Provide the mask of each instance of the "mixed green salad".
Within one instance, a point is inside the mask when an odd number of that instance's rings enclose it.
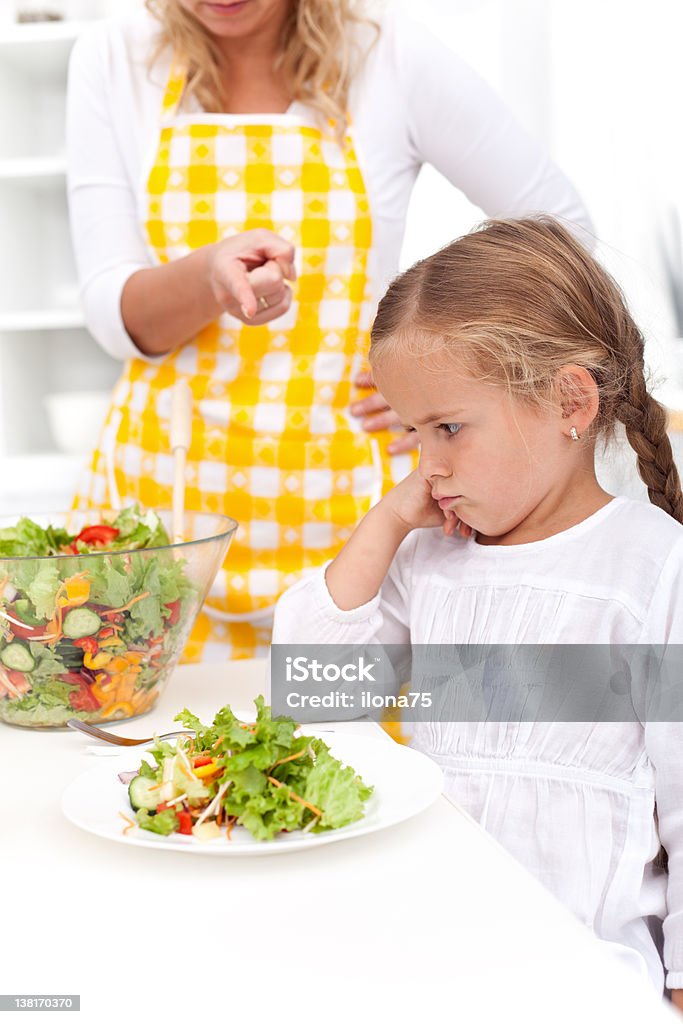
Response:
[[[155,764],[143,760],[137,773],[123,773],[118,777],[128,785],[128,795],[135,821],[122,814],[127,823],[124,832],[135,826],[165,836],[176,833],[205,840],[227,835],[228,840],[235,825],[244,827],[258,840],[271,840],[280,833],[298,830],[319,832],[342,827],[363,817],[365,804],[373,790],[353,770],[332,756],[324,740],[295,734],[299,725],[289,717],[272,718],[271,710],[260,696],[256,699],[257,720],[249,725],[239,720],[228,705],[217,713],[211,726],[204,726],[187,708],[174,719],[195,734],[181,737],[175,744],[156,740],[149,750]]]
[[[163,548],[171,542],[156,512],[142,512],[137,505],[121,511],[112,522],[92,522],[75,535],[54,526],[43,527],[27,518],[21,519],[15,526],[0,530],[0,720],[24,726],[62,726],[71,716],[94,722],[130,717],[147,710],[158,696],[158,684],[165,676],[169,661],[183,641],[189,610],[197,600],[197,589],[172,551]]]

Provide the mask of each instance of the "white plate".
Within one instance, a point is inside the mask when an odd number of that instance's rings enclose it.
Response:
[[[101,837],[130,845],[213,856],[250,856],[293,852],[378,831],[404,821],[430,806],[442,792],[443,778],[440,768],[426,756],[410,748],[381,739],[351,735],[333,735],[327,732],[321,736],[330,747],[332,753],[345,764],[351,765],[366,783],[374,786],[374,793],[365,805],[365,817],[343,828],[317,834],[298,832],[280,835],[271,841],[256,841],[246,829],[235,827],[229,842],[222,836],[214,840],[202,841],[193,836],[159,836],[136,827],[124,834],[125,823],[118,812],[133,817],[127,794],[127,787],[118,780],[118,772],[138,769],[142,750],[126,752],[81,775],[67,788],[62,801],[63,812],[74,825]],[[309,729],[305,734],[315,735],[315,729]]]

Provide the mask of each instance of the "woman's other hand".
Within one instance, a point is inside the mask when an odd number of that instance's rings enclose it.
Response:
[[[399,454],[413,450],[418,447],[418,440],[415,434],[400,431],[400,420],[381,394],[376,389],[371,372],[362,371],[357,376],[354,382],[355,386],[361,389],[373,389],[375,393],[351,404],[350,409],[352,415],[363,419],[362,426],[368,432],[374,432],[386,430],[396,430],[396,439],[386,447],[390,454]]]
[[[295,280],[294,247],[275,233],[264,229],[248,231],[214,244],[208,256],[209,283],[215,299],[224,311],[250,325],[261,325],[283,315],[291,305],[292,293],[288,282]]]

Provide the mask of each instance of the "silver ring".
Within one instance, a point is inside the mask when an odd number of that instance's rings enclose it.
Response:
[[[264,296],[260,296],[258,300],[260,310],[264,311],[269,309],[269,304]]]

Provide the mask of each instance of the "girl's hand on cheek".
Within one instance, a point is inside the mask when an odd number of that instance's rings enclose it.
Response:
[[[446,521],[443,527],[443,531],[446,536],[452,536],[459,532],[461,537],[466,538],[471,537],[474,531],[470,526],[461,521],[454,511],[448,509],[443,512]]]
[[[431,486],[416,469],[391,490],[382,500],[381,505],[404,527],[409,531],[418,528],[425,528],[444,525],[444,514],[431,494]]]

